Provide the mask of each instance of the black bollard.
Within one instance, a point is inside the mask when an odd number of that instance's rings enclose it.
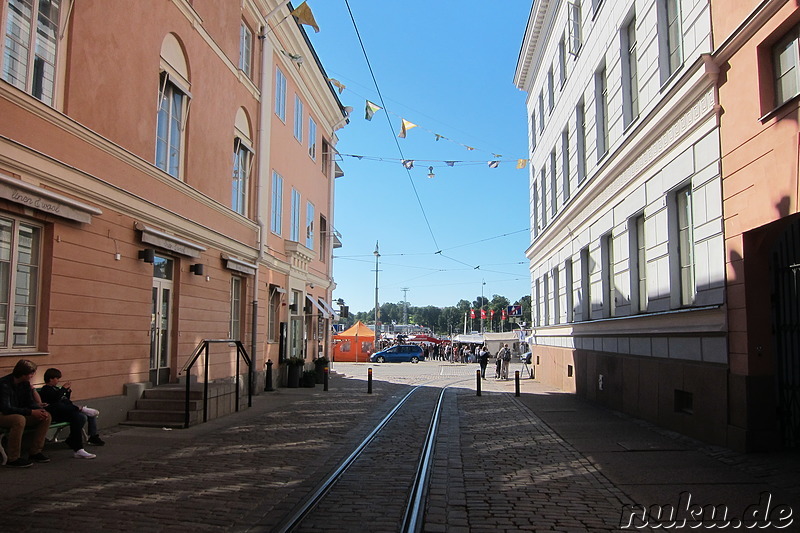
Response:
[[[369,367],[368,372],[368,389],[367,393],[372,395],[372,385],[373,369]]]
[[[326,367],[324,367],[323,382],[324,386],[323,390],[328,392],[329,386],[329,369],[326,365]]]
[[[273,364],[271,360],[267,360],[266,364],[265,385],[264,391],[269,392],[274,391],[272,380],[272,366]]]
[[[480,370],[476,370],[476,396],[481,396],[481,372]]]
[[[520,373],[519,371],[515,371],[515,396],[518,397],[520,396]]]

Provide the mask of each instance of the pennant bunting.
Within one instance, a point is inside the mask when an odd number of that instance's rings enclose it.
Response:
[[[499,162],[495,160],[496,161],[492,161],[488,162],[489,169],[490,168],[496,168],[499,166]]]
[[[468,146],[465,145],[466,149],[470,151],[476,150],[475,149],[475,148]]]
[[[398,135],[399,138],[406,138],[406,135],[407,131],[415,127],[417,127],[417,125],[405,119],[401,119],[401,130],[399,134]]]
[[[443,138],[443,136],[439,134],[435,134],[435,140],[438,141],[442,138]]]
[[[444,162],[448,165],[446,166],[453,167],[455,165],[456,161],[446,161]]]
[[[370,121],[374,115],[374,113],[382,109],[382,108],[371,102],[372,101],[366,100],[365,117],[366,120]]]
[[[527,159],[518,159],[517,162],[516,168],[519,169],[523,169],[527,167],[529,160]]]
[[[491,154],[497,159],[501,159],[504,157],[500,154],[493,154],[495,153]]]
[[[320,30],[315,20],[312,12],[310,8],[305,1],[291,12],[291,14],[298,19],[296,20],[301,24],[311,26],[317,34]]]
[[[333,78],[329,78],[330,83],[335,86],[338,90],[338,94],[343,94],[342,93],[346,87],[346,86],[339,81]]]
[[[403,159],[402,164],[406,169],[412,169],[414,165],[414,161],[412,160],[404,160]]]

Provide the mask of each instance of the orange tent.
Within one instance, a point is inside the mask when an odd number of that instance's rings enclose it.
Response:
[[[375,336],[375,332],[359,320],[352,327],[337,335],[333,336],[333,362],[368,362],[368,358],[373,352],[373,345]]]

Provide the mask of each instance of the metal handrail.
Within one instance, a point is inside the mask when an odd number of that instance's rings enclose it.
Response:
[[[207,422],[208,416],[209,350],[209,344],[235,344],[237,350],[235,380],[235,411],[239,412],[240,355],[248,367],[248,407],[252,407],[253,381],[253,371],[251,361],[241,341],[233,339],[203,339],[193,351],[189,359],[178,374],[186,373],[186,383],[184,429],[189,427],[189,417],[191,383],[189,372],[201,354],[205,352],[204,367],[203,412],[203,423]]]

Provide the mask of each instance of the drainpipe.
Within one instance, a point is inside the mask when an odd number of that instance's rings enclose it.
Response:
[[[271,130],[271,94],[270,89],[272,85],[272,47],[266,36],[268,17],[274,13],[278,7],[266,16],[259,36],[261,57],[260,95],[259,110],[257,121],[258,155],[259,156],[255,206],[258,231],[258,244],[257,267],[254,279],[253,288],[251,338],[252,368],[255,369],[258,340],[258,312],[259,276],[261,265],[264,258],[265,235],[265,225],[261,207],[266,204],[262,197],[265,193],[265,185],[269,179],[270,144]]]

